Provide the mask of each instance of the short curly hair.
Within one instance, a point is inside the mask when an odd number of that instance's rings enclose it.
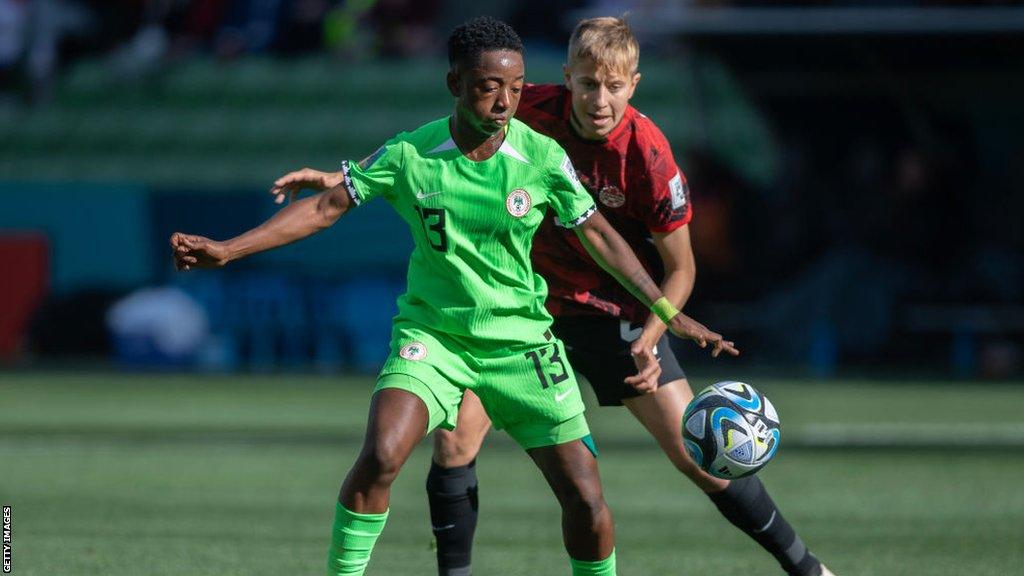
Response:
[[[501,50],[508,50],[519,53],[523,52],[522,40],[512,27],[505,23],[492,17],[483,16],[471,19],[455,28],[448,39],[448,53],[449,63],[452,68],[459,64],[475,63],[483,52]]]

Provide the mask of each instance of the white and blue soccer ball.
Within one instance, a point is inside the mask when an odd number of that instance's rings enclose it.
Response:
[[[780,422],[777,412],[769,400],[752,386],[743,382],[724,381],[705,388],[689,404],[685,412],[682,423],[685,448],[690,456],[703,470],[716,477],[726,479],[736,479],[754,474],[766,465],[776,453],[780,442]]]

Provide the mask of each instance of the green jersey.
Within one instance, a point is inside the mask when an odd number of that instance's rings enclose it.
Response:
[[[470,339],[486,347],[538,342],[552,321],[544,306],[548,290],[543,279],[533,272],[530,257],[533,236],[550,206],[561,224],[569,228],[579,225],[596,210],[593,200],[580,184],[567,154],[555,141],[536,132],[517,120],[510,121],[501,149],[487,160],[476,162],[463,155],[452,139],[447,116],[395,137],[362,162],[343,162],[344,184],[356,205],[382,195],[410,226],[415,246],[409,262],[406,293],[399,298],[396,323],[409,322],[453,336]],[[367,241],[388,241],[377,237]]]

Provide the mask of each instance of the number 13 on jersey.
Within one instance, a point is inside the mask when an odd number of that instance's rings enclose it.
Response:
[[[422,208],[419,206],[413,206],[420,217],[427,239],[432,248],[440,252],[447,252],[447,237],[445,229],[446,215],[444,208]]]

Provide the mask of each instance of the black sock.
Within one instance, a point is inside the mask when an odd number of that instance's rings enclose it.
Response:
[[[785,572],[791,576],[821,576],[821,564],[809,551],[790,525],[783,517],[758,478],[753,476],[732,481],[724,491],[707,494],[722,514],[733,524],[757,542],[777,559]]]
[[[467,465],[451,468],[444,468],[433,462],[426,482],[432,527],[437,543],[437,557],[439,576],[470,576],[470,571],[472,543],[477,522],[478,508],[478,486],[474,460]]]

